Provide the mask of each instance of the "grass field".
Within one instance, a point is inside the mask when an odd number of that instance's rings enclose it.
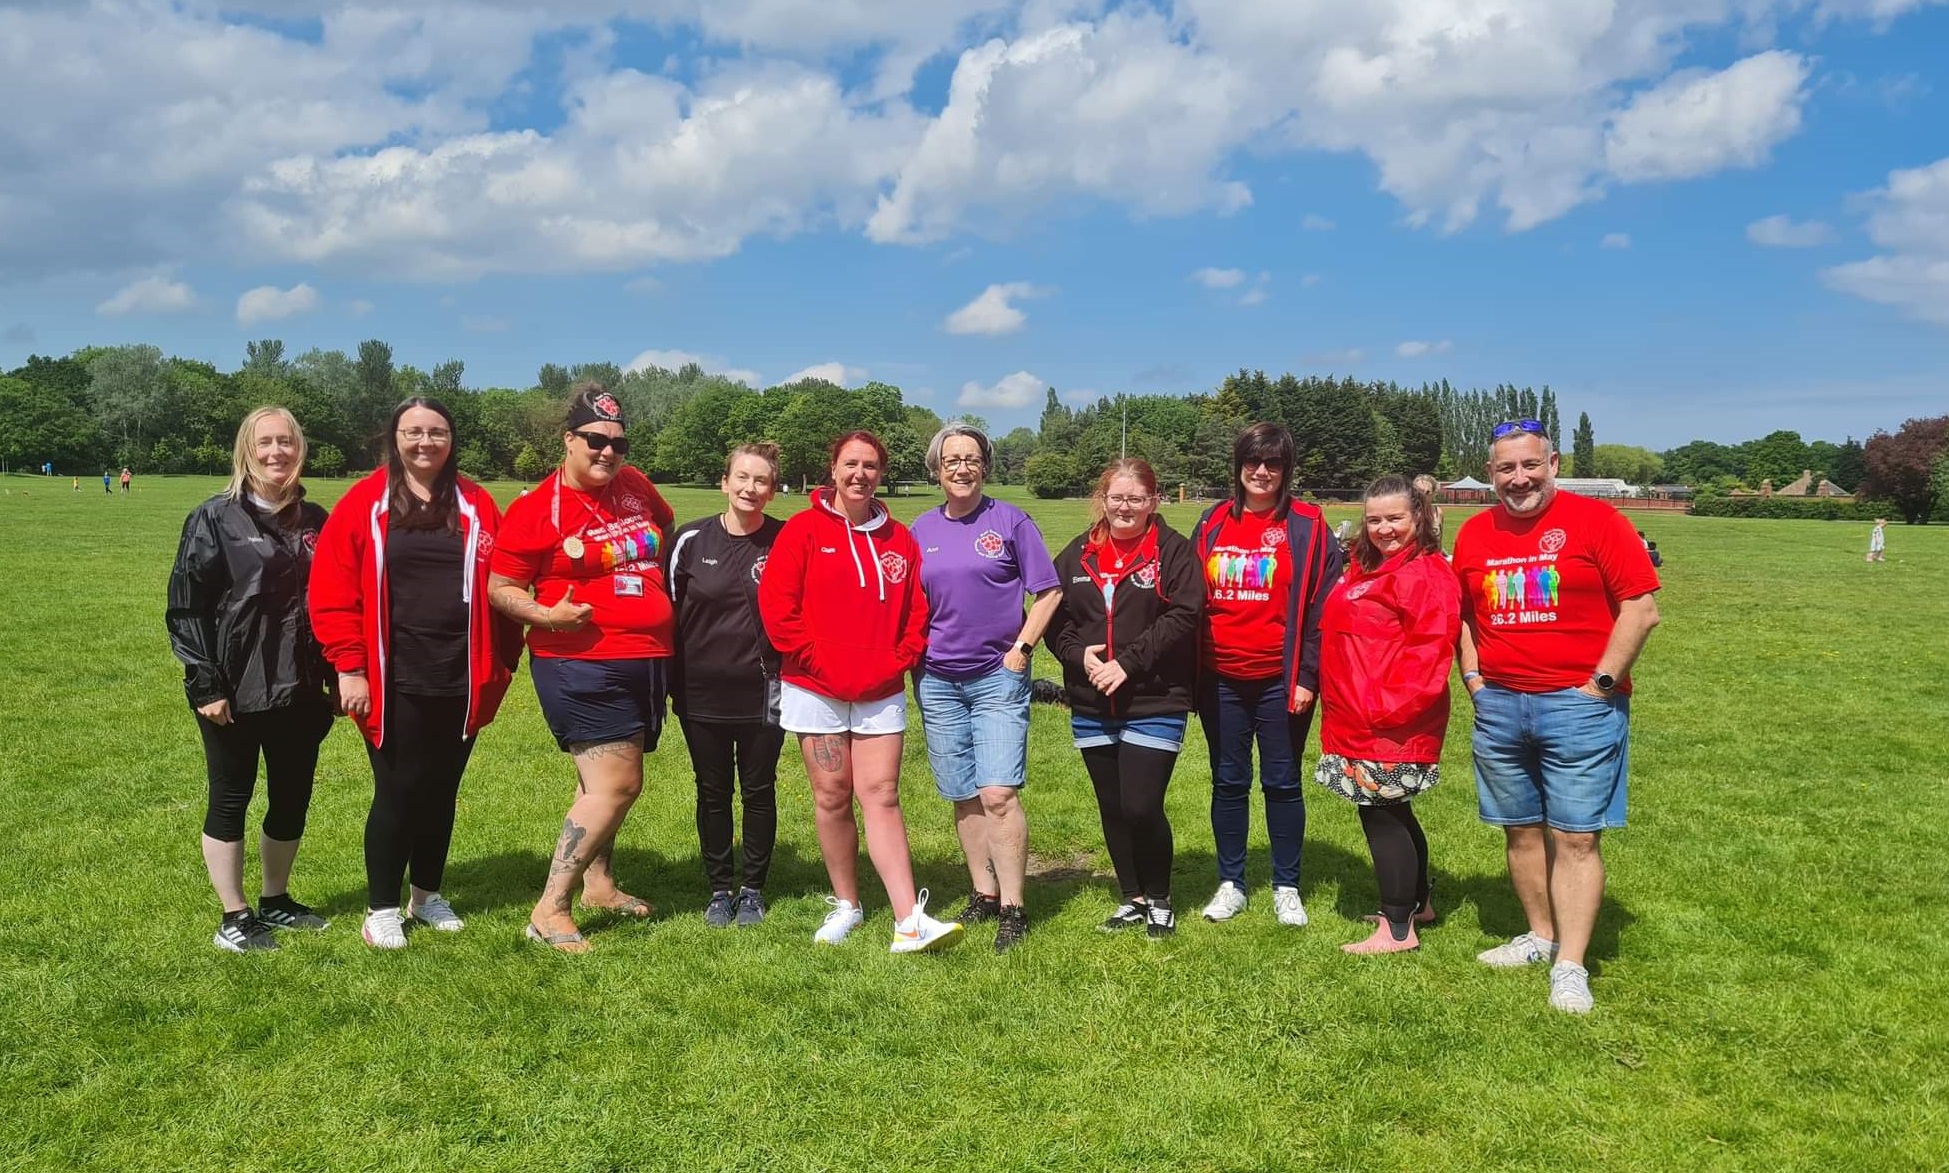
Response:
[[[1521,928],[1495,831],[1476,822],[1466,763],[1466,700],[1458,700],[1444,785],[1419,804],[1432,841],[1441,921],[1416,955],[1354,960],[1340,954],[1377,898],[1353,810],[1310,784],[1303,931],[1272,923],[1262,827],[1255,827],[1251,910],[1225,927],[1190,919],[1167,945],[1092,932],[1113,902],[1093,804],[1061,712],[1037,709],[1027,804],[1036,863],[1028,944],[996,958],[983,931],[941,957],[889,957],[890,914],[869,876],[867,928],[847,947],[814,951],[824,885],[802,773],[787,751],[771,921],[756,931],[706,930],[686,760],[673,725],[618,849],[618,874],[664,910],[649,924],[596,924],[590,956],[558,957],[518,939],[573,781],[542,727],[525,672],[467,774],[447,892],[469,922],[460,936],[420,933],[402,954],[379,954],[360,943],[361,827],[371,778],[356,735],[342,724],[328,741],[294,892],[335,919],[273,954],[235,957],[210,948],[216,908],[201,869],[202,759],[161,623],[165,580],[183,517],[214,481],[143,478],[130,499],[12,476],[0,501],[0,877],[0,1169],[881,1169],[1921,1169],[1949,1167],[1943,860],[1949,845],[1949,529],[1892,529],[1886,565],[1864,566],[1865,525],[1643,518],[1667,557],[1663,615],[1637,677],[1631,827],[1608,842],[1612,881],[1592,954],[1597,1012],[1577,1019],[1548,1010],[1543,972],[1489,972],[1472,954]],[[1173,783],[1178,904],[1193,913],[1214,884],[1203,744],[1193,735]],[[904,774],[917,865],[940,910],[958,909],[966,877],[915,735]],[[1031,503],[1055,546],[1081,528],[1080,502]],[[680,518],[716,509],[715,494],[676,491]]]

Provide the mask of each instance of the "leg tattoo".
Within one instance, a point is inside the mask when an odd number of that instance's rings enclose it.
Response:
[[[841,772],[845,768],[844,739],[839,734],[820,734],[809,737],[813,761],[820,769],[835,773]]]

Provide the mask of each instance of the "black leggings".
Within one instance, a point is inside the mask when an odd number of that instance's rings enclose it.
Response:
[[[743,826],[743,887],[762,890],[768,877],[777,832],[776,777],[785,732],[779,726],[760,722],[722,723],[683,719],[682,726],[696,781],[696,824],[706,876],[714,892],[731,890],[733,879],[733,825],[732,802],[734,779],[742,800]]]
[[[198,714],[196,718],[205,750],[208,781],[208,804],[202,833],[218,842],[235,843],[244,840],[247,809],[254,794],[260,751],[265,769],[268,806],[261,829],[265,837],[282,842],[298,841],[304,832],[320,746],[333,721],[332,712],[321,701],[252,713],[233,713],[232,723],[220,726]]]
[[[1123,743],[1082,749],[1081,754],[1095,791],[1107,848],[1125,901],[1141,898],[1169,902],[1174,846],[1172,831],[1164,809],[1165,793],[1178,756],[1177,752]]]
[[[383,747],[366,746],[374,775],[374,794],[365,829],[364,841],[369,909],[399,908],[402,882],[410,869],[413,886],[429,891],[440,890],[451,841],[459,786],[475,742],[461,737],[468,702],[466,697],[434,697],[389,692],[384,715],[385,735]]]
[[[1426,906],[1429,896],[1429,857],[1427,840],[1409,802],[1387,805],[1359,805],[1357,810],[1374,862],[1382,914],[1396,924],[1404,924],[1421,908]]]

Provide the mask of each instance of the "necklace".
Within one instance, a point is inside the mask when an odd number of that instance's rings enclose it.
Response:
[[[564,554],[573,561],[580,561],[587,550],[582,538],[591,522],[602,520],[594,495],[584,492],[586,516],[574,534],[567,534],[563,531],[560,519],[562,477],[559,472],[555,479],[551,504],[551,523],[561,537],[561,547]]]

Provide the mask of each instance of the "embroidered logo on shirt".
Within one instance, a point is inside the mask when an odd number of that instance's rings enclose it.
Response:
[[[982,557],[993,560],[1002,558],[1006,551],[1006,542],[997,531],[991,529],[983,532],[975,539],[974,546],[977,553]]]
[[[903,556],[892,551],[881,553],[879,559],[882,571],[887,581],[896,584],[903,582],[907,576],[909,567],[908,562]]]
[[[1158,582],[1156,565],[1147,563],[1133,571],[1130,577],[1133,584],[1142,589],[1153,589]]]
[[[493,535],[481,530],[476,540],[477,561],[486,561],[491,554],[494,547]]]
[[[1355,585],[1347,590],[1346,597],[1349,600],[1357,600],[1366,594],[1372,585],[1371,582],[1364,582]]]
[[[751,580],[755,583],[760,581],[768,559],[768,556],[761,555],[754,561],[750,573]]]

